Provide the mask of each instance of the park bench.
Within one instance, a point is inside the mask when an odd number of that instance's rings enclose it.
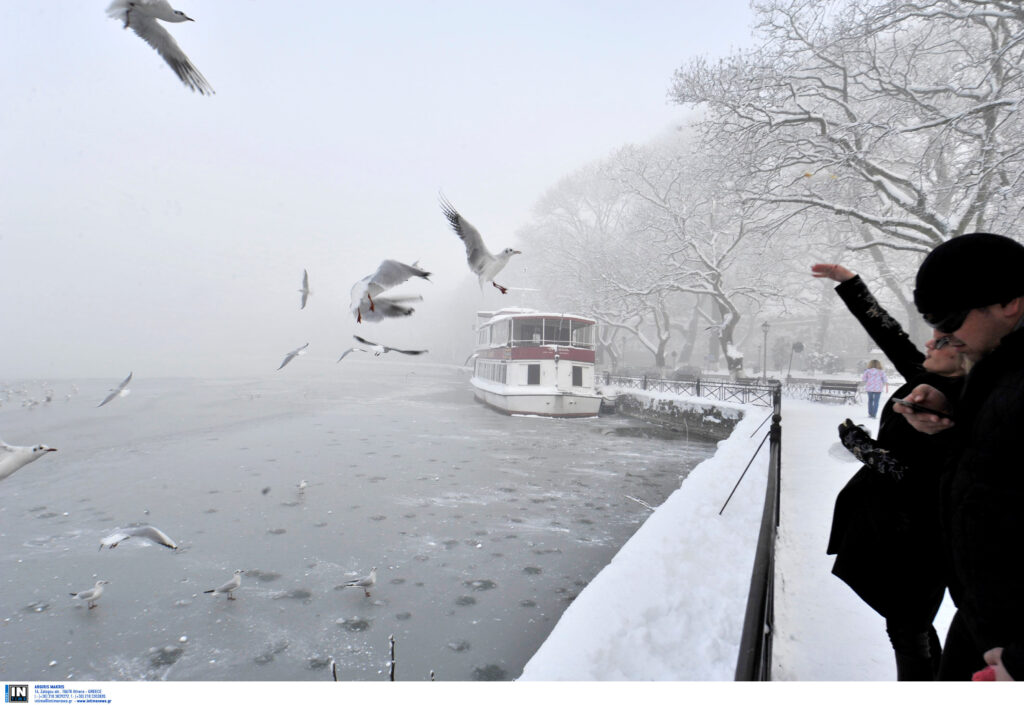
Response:
[[[819,401],[849,403],[857,402],[858,382],[848,381],[822,381],[818,390],[811,392],[810,397],[812,400]]]

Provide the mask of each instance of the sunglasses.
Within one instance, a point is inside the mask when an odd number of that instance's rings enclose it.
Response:
[[[925,321],[933,328],[943,333],[949,334],[953,333],[961,327],[972,309],[943,314],[924,314]],[[938,344],[935,349],[939,349]]]
[[[942,349],[948,346],[953,343],[954,338],[950,335],[946,335],[936,340],[933,345],[933,349],[937,351]]]

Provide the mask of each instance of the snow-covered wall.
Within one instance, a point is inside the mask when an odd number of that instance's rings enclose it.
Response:
[[[767,443],[754,455],[767,429],[757,430],[770,410],[724,404],[712,404],[731,416],[734,411],[746,410],[728,439],[720,442],[716,454],[696,467],[670,497],[661,505],[567,609],[546,641],[527,664],[519,680],[733,680],[765,494],[768,462]],[[751,458],[756,457],[726,508],[720,511]],[[689,403],[686,398],[675,397],[677,404]]]
[[[665,426],[681,432],[685,430],[688,434],[714,440],[723,440],[729,437],[736,425],[744,416],[744,406],[715,402],[672,394],[621,388],[605,388],[604,393],[615,396],[616,412]]]

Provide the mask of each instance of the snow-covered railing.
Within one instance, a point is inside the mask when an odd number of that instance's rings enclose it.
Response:
[[[774,594],[775,548],[780,512],[781,434],[781,386],[776,382],[772,405],[773,410],[772,421],[768,434],[770,440],[767,487],[761,524],[751,577],[751,582],[736,668],[735,681],[771,681],[772,644],[774,628]]]
[[[766,383],[759,380],[749,381],[699,378],[672,380],[648,377],[629,377],[612,375],[607,372],[604,376],[604,385],[639,389],[649,391],[691,395],[695,397],[759,406],[769,407],[773,406],[773,391],[778,388],[778,381],[770,380]]]

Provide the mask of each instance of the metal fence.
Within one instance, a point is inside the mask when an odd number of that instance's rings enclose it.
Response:
[[[768,478],[764,506],[752,573],[748,598],[735,675],[736,681],[771,681],[771,663],[774,628],[774,601],[775,547],[780,514],[781,464],[781,387],[776,387],[772,405],[773,411],[770,431]]]
[[[702,377],[698,378],[673,380],[649,377],[629,377],[612,375],[607,372],[604,376],[604,385],[658,392],[681,394],[722,401],[772,408],[774,391],[780,387],[776,380],[758,381],[733,380],[727,377],[715,378]]]

